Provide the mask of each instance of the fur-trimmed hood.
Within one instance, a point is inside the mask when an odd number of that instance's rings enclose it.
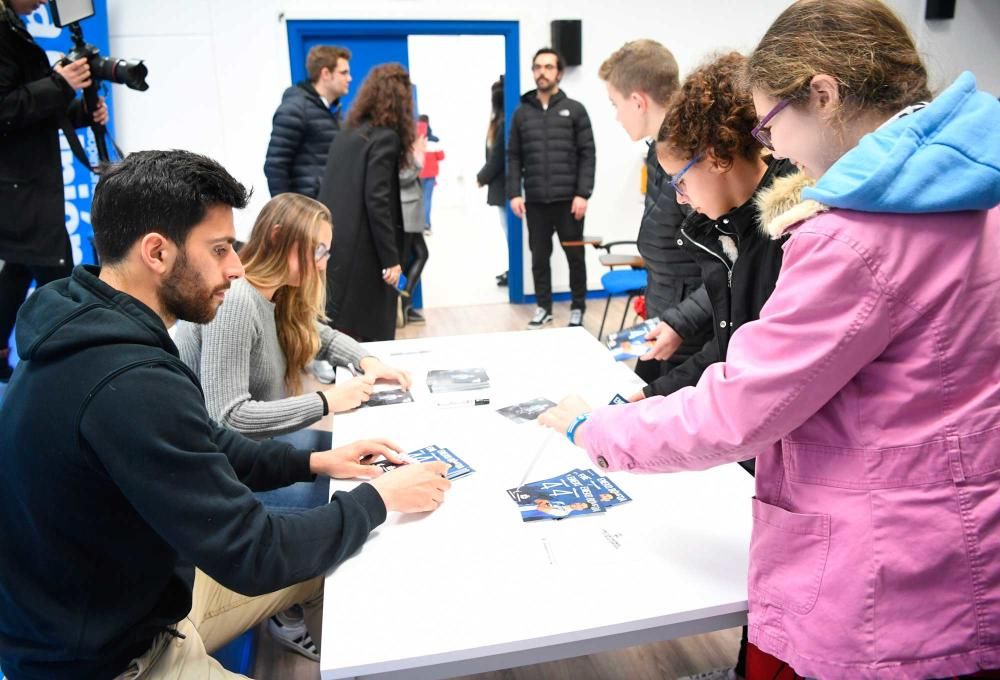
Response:
[[[800,171],[776,179],[770,187],[760,192],[755,200],[759,213],[759,220],[762,231],[772,239],[779,239],[788,228],[830,208],[814,200],[802,198],[802,190],[807,187],[812,186],[816,183]]]

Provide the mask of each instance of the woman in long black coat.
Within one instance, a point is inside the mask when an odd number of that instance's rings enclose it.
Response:
[[[327,314],[333,327],[362,341],[394,339],[397,296],[396,285],[400,277],[403,234],[398,176],[401,164],[406,164],[415,134],[410,80],[407,72],[400,64],[387,64],[375,68],[369,74],[351,107],[346,127],[338,133],[331,145],[318,199],[330,208],[333,224],[333,243],[327,278]]]

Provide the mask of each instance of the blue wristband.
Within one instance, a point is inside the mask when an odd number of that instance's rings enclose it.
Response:
[[[569,427],[566,432],[566,436],[571,443],[575,445],[575,438],[576,432],[580,425],[589,418],[589,413],[580,414]]]

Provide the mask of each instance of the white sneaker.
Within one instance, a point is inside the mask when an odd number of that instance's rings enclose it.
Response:
[[[552,323],[553,319],[553,315],[548,311],[543,308],[538,307],[527,327],[528,330],[534,330],[539,329],[548,324]]]
[[[572,309],[570,313],[570,317],[568,327],[578,327],[583,325],[583,311],[578,309]]]
[[[304,618],[296,620],[288,616],[292,611],[280,613],[271,617],[268,621],[268,629],[274,640],[280,645],[314,661],[320,661],[319,650],[310,635],[305,625]]]

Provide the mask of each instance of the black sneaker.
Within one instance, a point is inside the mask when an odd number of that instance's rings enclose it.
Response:
[[[528,330],[534,330],[539,329],[548,324],[552,323],[553,319],[553,315],[548,311],[543,308],[538,307],[527,327]]]
[[[427,323],[425,317],[418,311],[409,306],[406,310],[406,323],[419,325]]]
[[[508,287],[508,271],[496,276],[497,286],[502,287]]]

